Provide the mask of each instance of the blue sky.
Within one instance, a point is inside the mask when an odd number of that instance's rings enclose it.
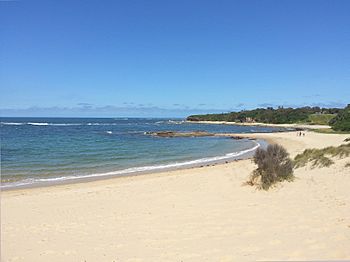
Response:
[[[185,0],[135,1],[131,0],[119,1],[0,1],[1,56],[0,67],[0,106],[2,115],[33,116],[185,116],[191,113],[216,112],[246,109],[271,105],[298,106],[309,105],[332,106],[345,106],[350,100],[350,1],[305,1],[297,0],[221,1]]]

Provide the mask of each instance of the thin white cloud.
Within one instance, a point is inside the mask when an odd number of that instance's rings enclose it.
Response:
[[[97,107],[82,105],[75,107],[68,108],[66,107],[33,107],[22,109],[0,109],[0,115],[4,117],[9,116],[17,116],[30,117],[28,116],[43,117],[45,116],[52,117],[120,117],[185,117],[192,114],[198,114],[211,113],[226,112],[228,110],[188,108],[190,107],[180,108],[162,108],[154,106],[148,106],[141,104],[138,106],[121,106],[121,107],[109,105]]]

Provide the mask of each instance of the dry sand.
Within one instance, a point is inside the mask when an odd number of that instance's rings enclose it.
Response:
[[[322,260],[350,259],[350,168],[344,165],[350,161],[350,158],[338,160],[332,167],[317,169],[301,168],[294,171],[297,178],[293,183],[286,182],[267,192],[258,191],[251,187],[242,185],[254,168],[250,159],[226,164],[146,175],[67,185],[2,192],[2,212],[1,216],[2,236],[2,261],[182,261],[245,261],[268,260]],[[293,133],[255,134],[254,136],[284,145],[293,156],[306,148],[341,144],[347,136],[307,133],[305,137],[298,137]]]

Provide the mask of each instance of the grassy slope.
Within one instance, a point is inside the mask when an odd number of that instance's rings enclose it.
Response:
[[[320,125],[328,125],[329,121],[337,115],[334,114],[313,114],[309,115],[309,124]]]

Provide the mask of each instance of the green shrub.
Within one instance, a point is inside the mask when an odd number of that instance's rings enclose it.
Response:
[[[287,151],[283,147],[279,145],[269,145],[266,150],[262,149],[257,149],[253,159],[254,163],[258,166],[256,170],[254,170],[247,184],[256,186],[260,189],[268,190],[271,186],[277,183],[285,180],[290,181],[294,179],[293,172],[293,167],[292,162]]]
[[[329,121],[331,122],[329,122],[333,129],[337,131],[350,131],[350,104],[342,110],[337,114],[338,115]]]

